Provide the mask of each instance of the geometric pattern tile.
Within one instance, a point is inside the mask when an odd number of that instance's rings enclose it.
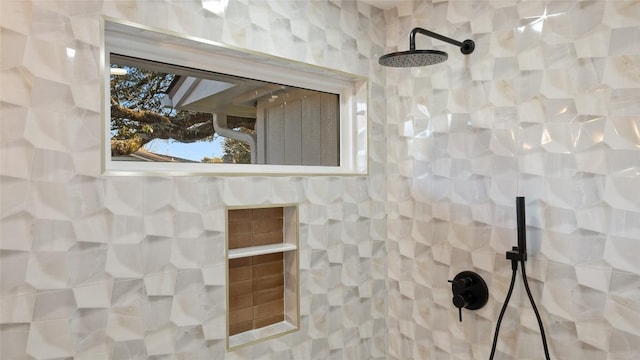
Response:
[[[387,255],[389,354],[390,359],[488,358],[496,319],[508,286],[511,269],[504,255],[515,243],[515,196],[526,196],[529,251],[527,270],[532,291],[544,321],[552,358],[575,359],[640,358],[638,330],[640,269],[632,254],[640,252],[640,201],[637,189],[640,142],[638,105],[640,82],[640,46],[632,40],[640,33],[640,6],[634,1],[597,2],[568,2],[486,1],[482,2],[424,1],[386,12],[386,52],[405,50],[407,33],[417,25],[457,39],[473,38],[477,49],[466,57],[453,46],[418,35],[416,48],[433,48],[450,53],[445,63],[420,68],[386,69],[388,224]],[[496,356],[505,359],[543,358],[537,324],[521,284],[515,290],[502,327]],[[448,280],[461,270],[477,270],[489,284],[490,302],[480,311],[463,313],[463,323],[458,323]]]
[[[526,196],[529,239],[529,282],[544,321],[552,357],[566,359],[640,359],[640,270],[633,254],[640,252],[640,201],[637,190],[640,153],[640,45],[633,41],[640,33],[638,1],[437,1],[403,2],[386,13],[357,1],[267,2],[261,0],[213,1],[69,1],[5,0],[0,5],[2,60],[0,97],[0,358],[57,359],[221,358],[370,359],[487,359],[496,319],[509,284],[510,268],[503,253],[514,244],[515,223],[514,196]],[[188,177],[105,177],[100,175],[99,16],[109,16],[369,77],[369,175],[362,177]],[[224,205],[300,203],[300,288],[301,331],[229,353],[225,349]],[[537,325],[521,285],[517,287],[505,316],[497,353],[503,359],[539,359],[542,355]],[[385,69],[376,60],[385,52],[406,50],[407,33],[417,25],[458,39],[473,38],[477,45],[474,53],[466,57],[449,45],[418,35],[417,46],[450,52],[446,63],[423,68]],[[477,270],[489,283],[489,304],[477,312],[466,311],[460,324],[450,298],[449,279],[462,270]]]
[[[384,105],[384,81],[374,60],[384,47],[384,12],[358,2],[267,2],[259,0],[215,1],[168,1],[157,4],[139,0],[71,1],[6,0],[1,2],[0,137],[0,358],[17,359],[272,358],[320,359],[349,358],[385,359],[386,355],[385,297],[386,181],[383,175],[385,157],[384,108],[369,117],[369,123],[379,136],[369,140],[371,174],[361,177],[219,177],[101,176],[100,171],[100,16],[121,19],[307,63],[370,76],[372,106]],[[224,214],[227,205],[265,205],[296,202],[300,209],[300,260],[301,330],[288,335],[233,352],[226,352],[226,294]]]

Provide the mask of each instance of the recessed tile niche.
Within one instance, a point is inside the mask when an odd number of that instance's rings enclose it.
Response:
[[[299,326],[299,305],[298,244],[298,205],[276,205],[265,207],[227,207],[227,287],[227,349],[232,350],[298,330]]]

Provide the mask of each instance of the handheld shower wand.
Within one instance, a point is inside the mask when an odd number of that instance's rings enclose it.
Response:
[[[520,262],[522,273],[523,283],[525,287],[527,294],[537,319],[540,331],[546,360],[550,360],[549,352],[543,324],[528,284],[525,267],[525,261],[527,260],[526,243],[526,234],[525,197],[516,197],[517,242],[517,246],[513,247],[511,251],[507,251],[506,258],[512,262],[512,276],[509,288],[502,308],[498,318],[490,356],[490,360],[494,358],[500,326],[514,287],[518,265]]]
[[[525,204],[525,197],[516,197],[517,238],[518,250],[522,257],[522,261],[526,261],[527,257],[526,246],[527,248],[526,239],[526,227]]]
[[[524,268],[524,263],[527,259],[526,242],[526,225],[525,202],[525,197],[516,197],[517,242],[517,246],[513,247],[512,250],[506,253],[506,258],[512,261],[512,268],[516,271],[518,262],[522,262]]]

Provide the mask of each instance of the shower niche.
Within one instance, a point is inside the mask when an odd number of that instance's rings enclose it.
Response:
[[[227,254],[227,350],[233,350],[299,330],[300,317],[299,308],[298,209],[297,205],[276,205],[265,207],[227,207],[226,228]]]

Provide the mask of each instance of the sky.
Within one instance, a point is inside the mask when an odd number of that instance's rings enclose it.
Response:
[[[217,135],[213,142],[205,141],[200,141],[192,143],[181,143],[176,141],[170,140],[155,139],[144,146],[147,151],[163,155],[170,155],[176,157],[200,162],[205,157],[213,158],[214,157],[222,157],[223,152],[222,145],[225,138]]]

